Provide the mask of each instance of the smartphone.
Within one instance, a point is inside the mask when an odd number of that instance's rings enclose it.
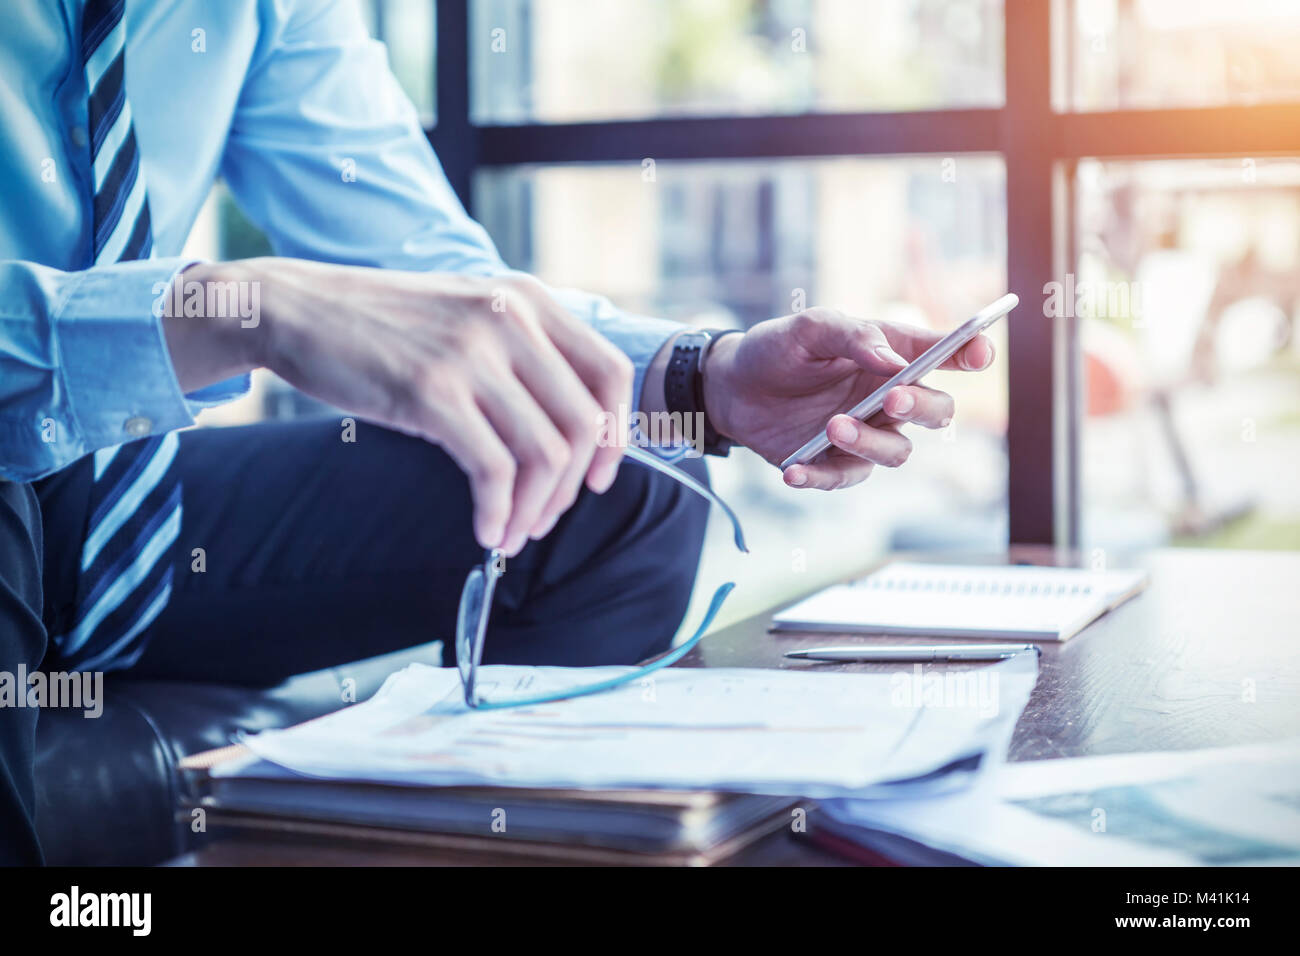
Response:
[[[915,384],[924,376],[941,365],[967,343],[1007,314],[1019,304],[1016,294],[1007,294],[985,308],[941,339],[906,367],[891,378],[860,403],[845,413],[858,420],[865,421],[882,409],[886,395],[895,387]],[[796,464],[806,464],[833,445],[824,429],[781,463],[782,470]]]

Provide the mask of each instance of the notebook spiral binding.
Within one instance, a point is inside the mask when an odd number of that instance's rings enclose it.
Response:
[[[1092,584],[1069,583],[1051,584],[1039,581],[1013,581],[993,576],[973,579],[956,579],[939,576],[924,578],[871,575],[851,583],[853,587],[894,592],[911,592],[931,594],[962,594],[1017,597],[1047,597],[1090,596],[1094,591]]]

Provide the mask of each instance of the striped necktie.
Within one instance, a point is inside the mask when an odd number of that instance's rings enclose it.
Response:
[[[79,670],[114,670],[132,666],[145,648],[142,635],[166,605],[171,592],[173,572],[170,553],[179,533],[181,518],[181,486],[173,466],[179,442],[174,432],[97,451],[94,456],[88,520],[81,558],[74,625],[54,641],[65,664]],[[124,0],[87,0],[83,16],[81,52],[89,94],[88,108],[93,189],[93,245],[95,266],[153,256],[150,212],[124,80],[125,44]]]

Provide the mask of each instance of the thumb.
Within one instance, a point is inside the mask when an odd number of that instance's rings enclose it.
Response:
[[[892,348],[883,330],[875,323],[828,310],[815,313],[808,329],[809,334],[805,343],[810,352],[822,358],[848,358],[863,369],[877,375],[892,376],[907,365],[907,361]]]

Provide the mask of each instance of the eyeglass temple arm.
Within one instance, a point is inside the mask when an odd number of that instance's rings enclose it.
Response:
[[[721,607],[727,596],[736,586],[729,582],[719,587],[715,592],[703,619],[693,635],[687,640],[652,662],[629,673],[603,681],[577,687],[558,693],[495,701],[479,700],[469,705],[476,710],[492,710],[535,705],[597,694],[643,678],[650,674],[670,666],[686,656],[700,641]]]
[[[705,485],[653,453],[629,444],[625,449],[626,457],[666,475],[715,504],[727,515],[733,525],[734,541],[739,550],[745,553],[749,551],[745,542],[741,525],[737,516],[725,501]]]

